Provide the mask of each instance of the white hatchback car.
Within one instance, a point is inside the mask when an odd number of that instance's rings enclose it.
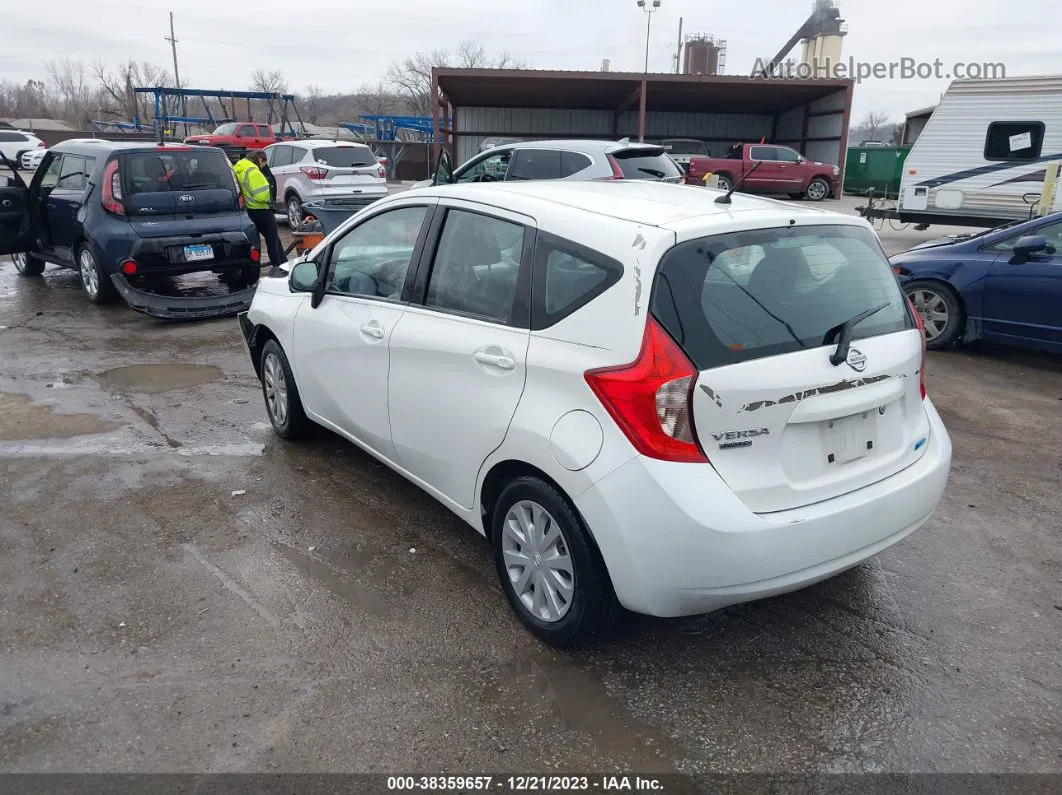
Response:
[[[856,565],[907,536],[929,518],[942,496],[950,469],[951,439],[924,390],[924,335],[871,228],[861,219],[740,195],[721,206],[718,191],[643,182],[552,182],[434,187],[391,197],[354,216],[281,278],[264,279],[240,324],[276,431],[285,438],[299,435],[311,421],[347,438],[413,482],[490,539],[501,584],[523,623],[549,643],[566,646],[599,632],[624,608],[660,617],[689,615],[802,588]]]
[[[341,201],[344,205],[365,206],[388,195],[387,176],[386,170],[369,147],[364,144],[347,141],[310,139],[276,143],[265,148],[267,163],[277,183],[276,209],[286,215],[290,227],[294,230],[303,217],[302,204],[315,201]]]

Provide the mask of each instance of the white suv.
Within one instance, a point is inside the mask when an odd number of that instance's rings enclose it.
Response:
[[[268,165],[277,183],[277,209],[285,213],[290,227],[295,228],[303,218],[302,204],[315,201],[341,201],[344,205],[365,206],[388,195],[386,170],[369,147],[363,144],[345,141],[309,139],[273,144],[265,149]]]
[[[689,615],[798,589],[856,565],[904,538],[929,519],[944,491],[952,456],[949,435],[924,390],[924,336],[870,226],[860,219],[737,194],[728,205],[720,192],[655,183],[551,181],[430,188],[387,198],[349,220],[281,278],[265,279],[240,322],[275,431],[289,439],[316,422],[352,441],[419,486],[489,539],[502,587],[523,624],[553,645],[571,645],[606,628],[620,607],[655,616]]]
[[[43,149],[47,146],[43,141],[31,133],[19,130],[0,127],[0,154],[9,161],[21,166],[22,154],[38,149]]]

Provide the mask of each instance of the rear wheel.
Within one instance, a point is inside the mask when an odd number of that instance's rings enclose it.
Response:
[[[44,272],[46,263],[42,260],[27,253],[14,253],[11,257],[17,271],[20,275],[28,277],[34,277],[39,276]]]
[[[281,347],[275,340],[269,339],[263,347],[261,362],[261,382],[268,416],[276,433],[284,439],[294,439],[305,435],[309,427],[309,422],[305,415],[293,374],[286,356]]]
[[[101,271],[97,259],[88,244],[83,244],[78,250],[77,259],[79,272],[85,294],[92,303],[99,304],[112,303],[118,296],[117,291],[109,277]]]
[[[817,202],[825,199],[829,196],[830,190],[829,184],[822,177],[817,177],[811,181],[806,190],[805,195],[808,200]]]
[[[916,280],[905,285],[905,290],[912,304],[921,317],[925,329],[926,345],[929,350],[939,350],[952,346],[960,339],[965,322],[963,307],[960,299],[953,289],[944,283],[928,280]]]
[[[728,176],[721,175],[717,177],[718,189],[728,193],[731,189],[733,184],[731,180]]]
[[[559,647],[573,646],[604,634],[614,627],[622,613],[606,569],[584,523],[566,498],[554,487],[538,477],[526,476],[515,480],[503,490],[494,508],[491,529],[495,564],[504,591],[512,607],[524,625],[547,643]]]

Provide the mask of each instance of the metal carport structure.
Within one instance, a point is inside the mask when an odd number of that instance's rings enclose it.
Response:
[[[691,138],[706,142],[714,154],[721,154],[728,144],[761,140],[793,147],[812,159],[844,166],[855,81],[831,79],[796,79],[752,77],[599,72],[436,68],[432,74],[434,155],[445,145],[458,164],[470,158],[487,137],[544,138],[629,138],[636,139]]]

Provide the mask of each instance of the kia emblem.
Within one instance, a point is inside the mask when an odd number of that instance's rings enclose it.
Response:
[[[179,201],[185,203],[193,202],[195,198],[193,195],[187,194],[179,196]]]
[[[851,347],[846,360],[848,365],[857,372],[862,372],[866,369],[867,360],[866,356],[857,349]]]

